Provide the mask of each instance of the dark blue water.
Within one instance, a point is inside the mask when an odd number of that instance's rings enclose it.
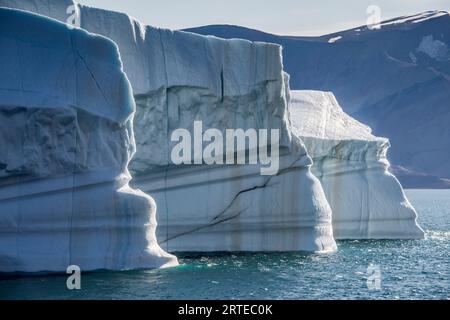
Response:
[[[426,230],[426,240],[388,241],[338,241],[338,252],[326,255],[293,253],[281,254],[227,255],[182,257],[180,267],[166,270],[151,270],[147,271],[95,273],[82,275],[81,290],[72,292],[66,288],[66,276],[49,276],[0,280],[0,298],[7,299],[450,299],[450,190],[407,190],[408,197],[419,213],[421,226]],[[368,286],[367,281],[368,276],[367,269],[370,264],[378,266],[381,274],[379,289]]]

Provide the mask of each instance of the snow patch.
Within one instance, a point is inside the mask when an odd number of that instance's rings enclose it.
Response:
[[[439,12],[434,12],[428,15],[422,15],[424,16],[418,19],[413,20],[412,23],[419,23],[435,18],[447,15],[449,15],[449,12],[445,11],[437,11]]]
[[[410,52],[409,51],[409,56],[411,60],[412,63],[416,64],[418,60],[418,59],[414,53]]]
[[[336,36],[338,37],[333,37],[328,40],[328,43],[334,43],[343,38],[341,37],[343,36]]]
[[[447,45],[443,42],[434,38],[433,35],[428,35],[424,37],[423,38],[417,50],[417,52],[421,52],[436,60],[441,61],[447,60],[449,51]]]
[[[448,15],[449,15],[449,13],[445,11],[428,11],[426,12],[409,16],[405,16],[403,17],[385,21],[381,25],[382,27],[406,23],[420,23],[426,21],[443,16]]]

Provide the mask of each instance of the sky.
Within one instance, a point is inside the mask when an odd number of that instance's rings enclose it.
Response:
[[[365,25],[368,18],[367,8],[372,5],[376,5],[381,9],[381,20],[431,10],[445,10],[450,11],[450,0],[316,0],[312,1],[302,0],[193,0],[166,0],[162,1],[150,0],[77,0],[83,4],[100,8],[124,12],[149,25],[172,29],[179,29],[214,24],[230,24],[243,26],[271,33],[283,35],[314,36],[321,35]]]

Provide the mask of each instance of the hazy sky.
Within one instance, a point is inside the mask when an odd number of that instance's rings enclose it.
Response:
[[[128,13],[146,24],[173,29],[177,29],[212,24],[232,24],[244,26],[272,33],[288,35],[319,35],[350,28],[365,24],[367,19],[366,9],[371,5],[378,5],[381,9],[382,20],[384,19],[431,10],[450,10],[450,0],[315,0],[311,1],[303,0],[169,0],[162,1],[150,0],[79,0],[80,3],[96,7],[124,12]]]

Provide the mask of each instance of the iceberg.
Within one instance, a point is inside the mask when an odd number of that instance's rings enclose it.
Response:
[[[371,30],[366,25],[348,30],[316,37],[288,36],[280,36],[232,25],[212,25],[184,30],[205,35],[213,35],[224,38],[243,38],[249,40],[283,44],[283,58],[285,71],[291,75],[291,88],[297,90],[332,91],[347,114],[371,127],[375,135],[388,137],[392,145],[388,155],[396,176],[404,187],[425,189],[440,188],[450,188],[450,128],[448,124],[450,120],[450,13],[446,11],[427,11],[422,13],[390,19],[380,22],[381,29]]]
[[[104,269],[117,270],[167,267],[177,265],[177,259],[160,248],[156,240],[156,206],[152,197],[129,186],[131,178],[127,167],[135,151],[133,120],[135,108],[131,87],[123,70],[117,46],[105,37],[94,35],[80,29],[70,29],[66,25],[49,18],[18,10],[0,8],[0,143],[2,150],[0,154],[0,272],[65,272],[69,265],[77,265],[84,271]]]
[[[146,26],[124,14],[82,6],[70,1],[0,1],[0,5],[10,6],[39,13],[64,22],[68,19],[67,8],[72,5],[76,6],[80,15],[80,27],[113,40],[120,49],[124,69],[133,89],[137,107],[134,125],[137,153],[129,166],[134,178],[133,185],[152,195],[159,207],[157,237],[161,246],[170,252],[187,251],[205,252],[224,251],[331,251],[336,249],[331,226],[331,211],[320,183],[310,170],[312,163],[301,139],[292,136],[287,109],[289,98],[288,76],[283,72],[281,46],[242,40],[227,40]],[[261,176],[261,165],[218,166],[198,165],[175,166],[170,162],[171,133],[181,127],[192,133],[195,121],[202,121],[204,130],[212,128],[224,131],[228,129],[276,129],[280,131],[280,166],[277,176]]]
[[[280,45],[234,39],[227,40],[180,31],[173,31],[146,26],[125,14],[82,6],[72,1],[24,1],[0,0],[0,4],[32,11],[64,22],[68,19],[67,7],[76,6],[81,28],[111,39],[120,49],[124,70],[133,89],[136,111],[133,124],[137,150],[128,167],[134,178],[130,185],[152,195],[158,206],[158,226],[156,232],[159,245],[169,252],[272,251],[332,251],[336,249],[335,239],[381,239],[422,238],[424,233],[417,224],[417,214],[406,198],[398,181],[389,171],[386,155],[390,141],[372,135],[370,129],[344,113],[331,93],[289,91],[289,76],[284,72]],[[174,165],[170,154],[175,144],[171,139],[173,132],[182,128],[195,137],[195,125],[200,121],[204,130],[214,129],[224,133],[227,129],[276,130],[280,131],[278,174],[271,176],[261,175],[262,165]],[[122,120],[123,114],[96,108],[107,116]],[[194,163],[203,163],[203,157],[193,147]]]
[[[294,134],[298,136],[303,140],[314,163],[311,171],[320,181],[333,212],[333,231],[335,239],[409,239],[424,238],[424,233],[417,223],[417,215],[414,209],[408,201],[399,182],[389,171],[390,164],[387,159],[387,152],[390,146],[388,139],[373,136],[370,128],[354,119],[345,113],[339,105],[332,93],[316,91],[293,91],[291,93],[290,114]]]

